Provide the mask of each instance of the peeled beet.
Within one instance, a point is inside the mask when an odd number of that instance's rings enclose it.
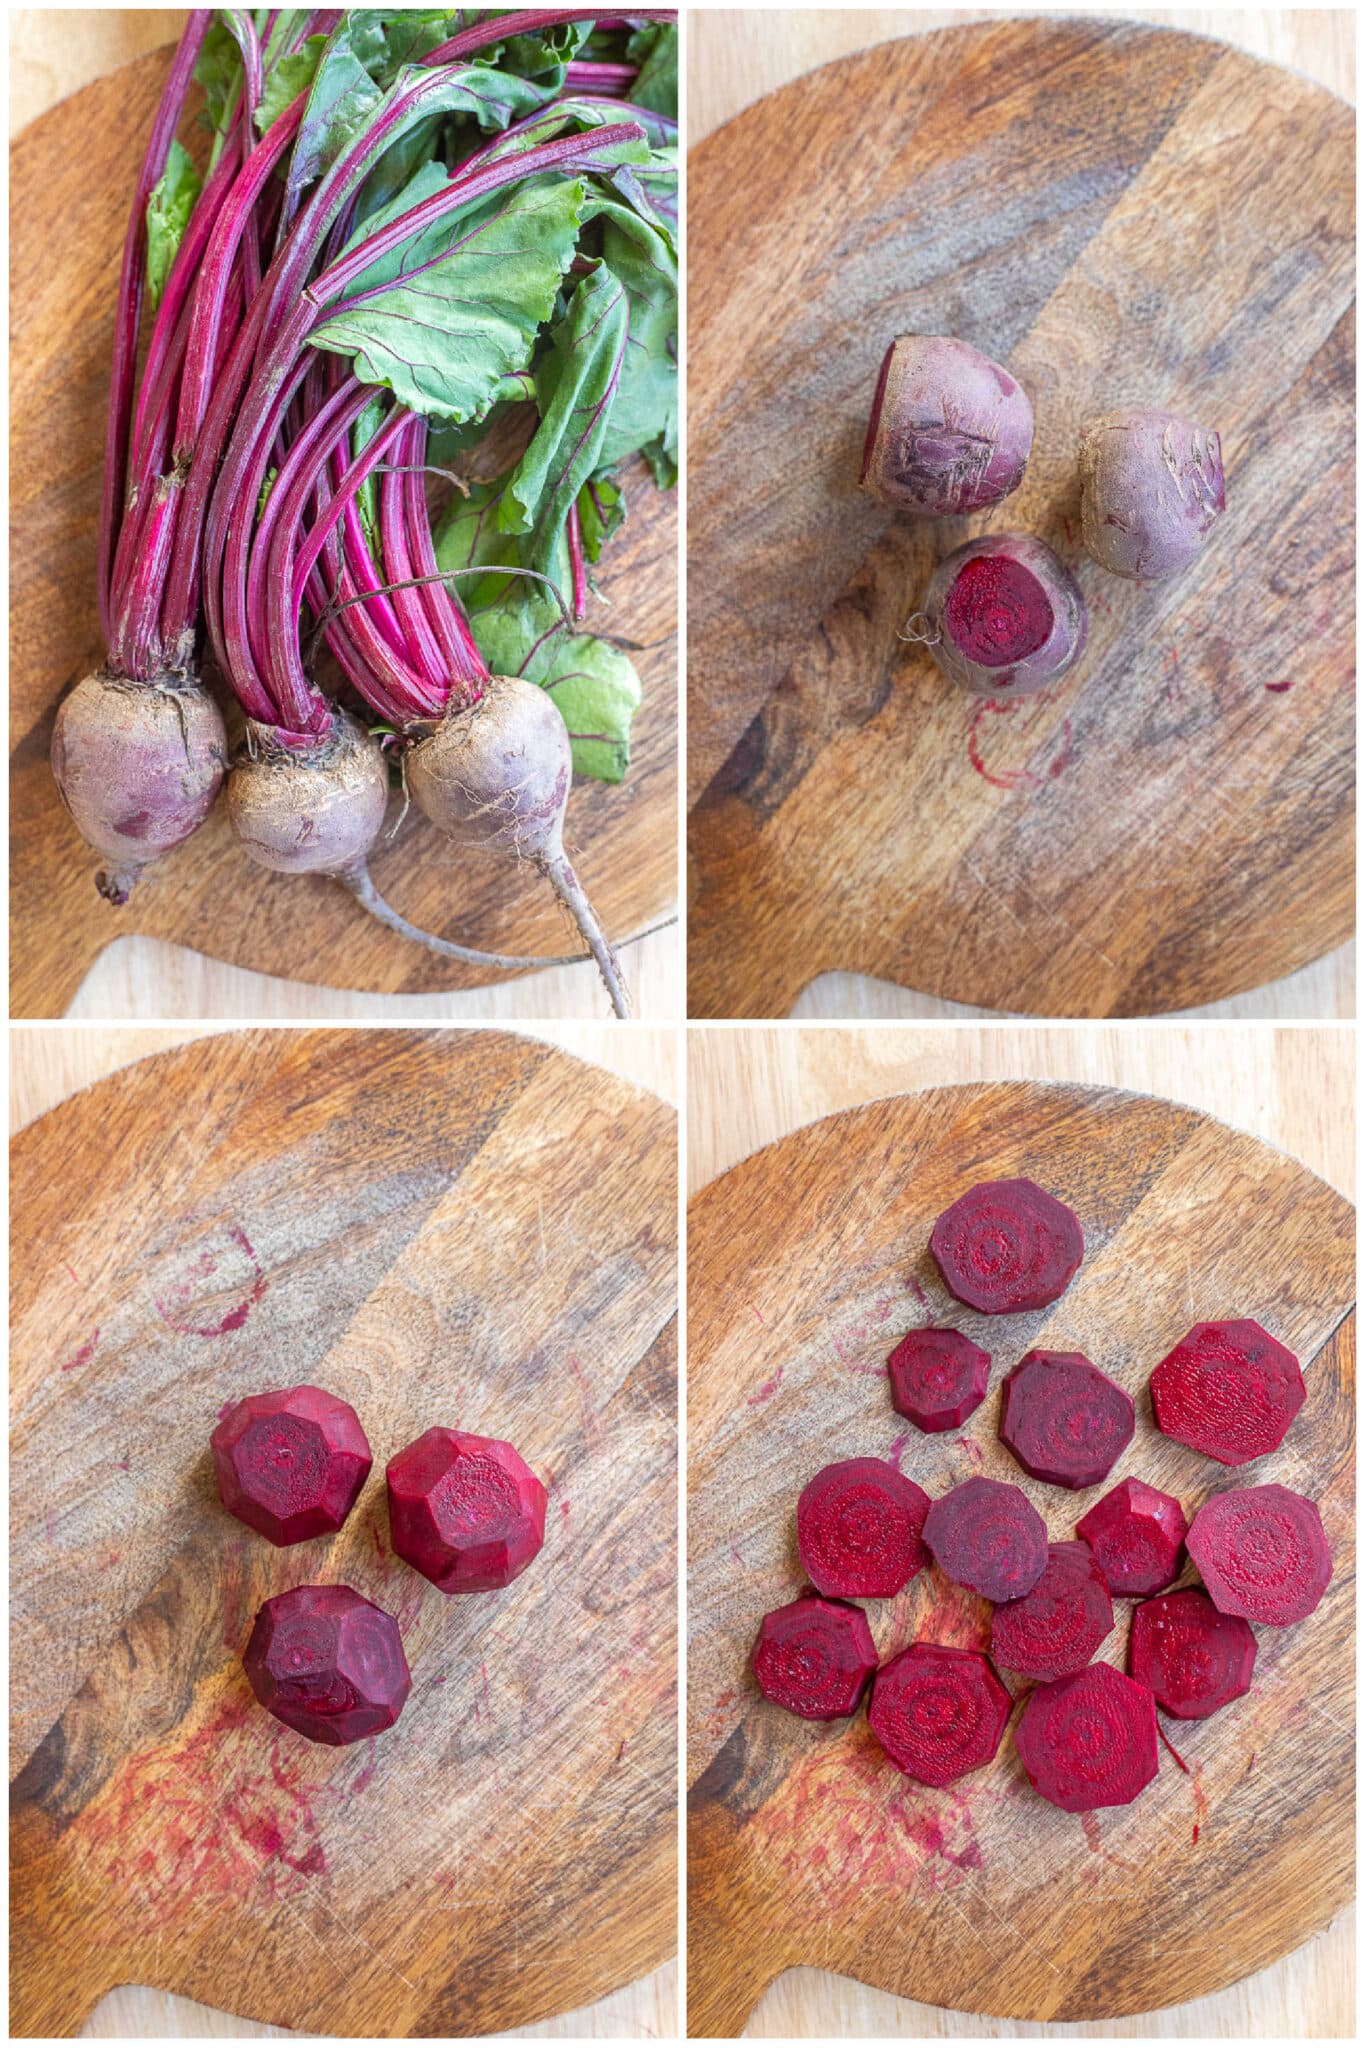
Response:
[[[1150,1384],[1157,1425],[1164,1434],[1229,1466],[1238,1466],[1278,1448],[1305,1398],[1305,1388],[1297,1357],[1252,1319],[1197,1323],[1153,1371]]]
[[[860,485],[872,496],[898,510],[932,518],[960,516],[993,504],[1016,489],[1023,476],[1032,445],[1033,417],[1028,397],[1010,374],[971,345],[950,337],[903,335],[892,343],[882,361],[864,448]]]
[[[1068,1677],[1038,1686],[1028,1699],[1014,1738],[1033,1789],[1062,1810],[1073,1813],[1130,1804],[1158,1772],[1156,1701],[1148,1688],[1101,1662]]]
[[[210,1441],[220,1496],[227,1510],[280,1548],[341,1529],[373,1465],[370,1447],[355,1412],[347,1402],[306,1383],[290,1389],[246,1397],[216,1426]]]
[[[1318,1508],[1304,1496],[1275,1483],[1216,1495],[1196,1512],[1186,1543],[1211,1598],[1221,1612],[1267,1625],[1287,1626],[1306,1618],[1318,1605],[1332,1577],[1332,1564]]]
[[[523,1572],[542,1548],[547,1497],[544,1486],[509,1443],[435,1426],[388,1462],[387,1481],[391,1533],[395,1551],[447,1595],[501,1589]]]
[[[242,1661],[256,1698],[276,1719],[313,1741],[335,1746],[350,1744],[394,1726],[410,1693],[411,1680],[398,1626],[391,1616],[345,1585],[301,1586],[266,1601],[260,1609]]]
[[[996,1607],[992,1619],[991,1653],[997,1663],[1036,1680],[1055,1680],[1085,1668],[1113,1627],[1113,1611],[1108,1589],[1089,1548],[1083,1541],[1051,1544],[1044,1573],[1029,1594]]]
[[[1028,1353],[1006,1378],[1000,1438],[1032,1477],[1077,1491],[1101,1482],[1133,1437],[1136,1412],[1131,1398],[1081,1354],[1036,1350]]]
[[[988,1384],[991,1356],[958,1331],[949,1328],[919,1328],[907,1333],[889,1356],[888,1365],[894,1408],[928,1434],[959,1427],[983,1400]]]
[[[1226,509],[1220,435],[1171,414],[1152,410],[1127,410],[1090,421],[1083,427],[1080,453],[1082,537],[1087,551],[1110,572],[1131,579],[1160,579],[1182,570],[1200,553],[1214,524]]]
[[[797,1508],[798,1547],[803,1568],[819,1593],[839,1597],[892,1597],[929,1562],[920,1534],[930,1505],[928,1494],[882,1459],[862,1458],[828,1464],[802,1489]]]
[[[867,1620],[861,1609],[809,1594],[764,1616],[751,1657],[759,1689],[773,1702],[806,1719],[829,1720],[853,1714],[878,1661]]]
[[[949,1580],[996,1602],[1019,1598],[1031,1591],[1043,1574],[1048,1558],[1047,1531],[1042,1519],[1018,1486],[983,1478],[969,1479],[932,1504],[924,1523],[923,1539]]]
[[[1077,1524],[1077,1534],[1088,1543],[1111,1594],[1142,1596],[1157,1593],[1177,1576],[1188,1525],[1181,1504],[1173,1497],[1131,1477],[1118,1482]]]
[[[1071,573],[1043,542],[1022,533],[1001,533],[969,541],[944,558],[932,575],[921,609],[904,636],[925,644],[942,672],[959,687],[987,697],[1017,698],[1035,694],[1068,673],[1083,651],[1089,624],[1083,596]]]
[[[876,1673],[868,1716],[869,1727],[896,1768],[928,1786],[943,1787],[995,1757],[1013,1702],[984,1653],[928,1643],[915,1643],[891,1659]]]
[[[1084,1256],[1084,1239],[1079,1220],[1069,1208],[1029,1179],[982,1182],[971,1188],[936,1219],[931,1236],[931,1250],[951,1294],[983,1314],[1001,1314],[1046,1307],[1063,1295]]]
[[[1129,1667],[1133,1677],[1150,1688],[1159,1704],[1179,1719],[1203,1719],[1249,1691],[1258,1645],[1246,1619],[1222,1614],[1203,1591],[1193,1588],[1143,1602],[1135,1609],[1129,1646]]]

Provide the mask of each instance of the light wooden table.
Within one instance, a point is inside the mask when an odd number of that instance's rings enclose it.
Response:
[[[753,1151],[807,1122],[888,1094],[946,1084],[1013,1078],[1075,1081],[1128,1088],[1188,1103],[1289,1151],[1348,1197],[1355,1191],[1355,1032],[1350,1026],[1286,1027],[1154,1024],[883,1028],[693,1026],[688,1033],[688,1185],[691,1193]],[[1355,1917],[1351,1911],[1282,1962],[1217,1995],[1150,2014],[1082,2027],[1004,2022],[907,2001],[814,1968],[790,1970],[774,1982],[751,2015],[747,2038],[807,2038],[909,2035],[954,2038],[1070,2037],[1139,2038],[1354,2037]]]
[[[1001,8],[872,10],[848,7],[783,9],[762,15],[728,8],[694,9],[688,35],[686,129],[692,145],[746,107],[805,72],[881,42],[985,19],[1050,12],[1045,6]],[[1300,72],[1348,100],[1355,89],[1355,16],[1353,9],[1150,11],[1123,6],[1098,6],[1085,12],[1141,20],[1221,39]],[[1224,1019],[1338,1018],[1355,1016],[1355,947],[1348,944],[1280,982],[1181,1015]],[[823,974],[803,992],[790,1014],[797,1019],[988,1019],[998,1013],[955,1004],[858,973]]]

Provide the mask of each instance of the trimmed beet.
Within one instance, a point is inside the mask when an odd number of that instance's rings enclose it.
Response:
[[[932,518],[961,516],[994,504],[1014,490],[1022,479],[1032,446],[1033,418],[1029,399],[1009,372],[969,344],[954,338],[908,334],[895,339],[882,361],[866,438],[860,483],[871,496],[898,510]]]
[[[945,1328],[921,1328],[910,1331],[889,1355],[888,1366],[894,1408],[928,1434],[959,1427],[978,1406],[987,1391],[991,1356],[957,1330]]]
[[[1218,1494],[1198,1510],[1188,1532],[1187,1547],[1218,1610],[1270,1626],[1287,1626],[1302,1620],[1316,1609],[1332,1577],[1332,1563],[1317,1506],[1303,1496],[1276,1483]]]
[[[1047,1530],[1041,1517],[1018,1486],[984,1478],[969,1479],[932,1504],[924,1524],[923,1539],[949,1580],[996,1602],[1024,1597],[1040,1580],[1048,1560]]]
[[[1221,1614],[1203,1590],[1192,1588],[1143,1602],[1135,1609],[1129,1647],[1129,1667],[1133,1677],[1150,1688],[1159,1704],[1179,1719],[1204,1719],[1250,1690],[1257,1648],[1254,1632],[1244,1618]]]
[[[764,1616],[751,1657],[758,1685],[768,1699],[805,1719],[829,1720],[853,1714],[878,1661],[867,1620],[861,1609],[812,1595],[806,1595]]]
[[[1055,1680],[1085,1668],[1112,1629],[1114,1616],[1108,1588],[1089,1547],[1082,1541],[1051,1544],[1045,1569],[1035,1587],[1024,1597],[997,1606],[992,1617],[991,1653],[997,1663],[1036,1680]]]
[[[1226,510],[1220,435],[1162,411],[1137,409],[1113,413],[1087,422],[1082,430],[1080,454],[1082,540],[1087,550],[1106,570],[1129,579],[1160,579],[1184,569],[1202,550],[1212,527]]]
[[[1132,1477],[1120,1481],[1077,1522],[1077,1534],[1088,1543],[1111,1594],[1138,1596],[1154,1594],[1170,1584],[1177,1575],[1188,1526],[1180,1501]]]
[[[1136,1414],[1132,1398],[1081,1354],[1036,1350],[1028,1353],[1006,1378],[1000,1436],[1022,1467],[1034,1478],[1080,1491],[1102,1481],[1133,1437]]]
[[[310,1740],[334,1746],[346,1745],[386,1730],[396,1722],[410,1693],[411,1679],[396,1620],[345,1585],[297,1587],[266,1601],[259,1610],[242,1663],[257,1699],[278,1720]]]
[[[547,1497],[545,1488],[510,1443],[435,1426],[391,1459],[386,1472],[392,1541],[395,1551],[443,1592],[451,1595],[502,1589],[524,1571],[542,1548]]]
[[[864,1458],[831,1463],[818,1472],[801,1492],[797,1510],[798,1549],[803,1567],[818,1592],[835,1597],[892,1597],[929,1562],[920,1534],[931,1501],[921,1488],[883,1460]]]
[[[1150,1384],[1157,1425],[1164,1434],[1229,1466],[1239,1466],[1278,1448],[1305,1399],[1305,1388],[1297,1357],[1251,1318],[1196,1324],[1153,1371]]]
[[[280,1548],[341,1529],[370,1472],[373,1457],[362,1427],[351,1405],[317,1387],[306,1385],[244,1398],[215,1428],[210,1443],[220,1496],[227,1510]]]
[[[1062,1810],[1074,1813],[1130,1804],[1158,1773],[1156,1703],[1149,1689],[1102,1662],[1068,1677],[1038,1686],[1028,1699],[1014,1738],[1033,1789]]]
[[[1012,1699],[984,1653],[929,1643],[915,1643],[888,1661],[876,1674],[868,1715],[869,1727],[896,1768],[928,1786],[943,1787],[994,1759],[1012,1707]]]
[[[1050,548],[1034,537],[1009,531],[968,541],[944,558],[934,570],[919,611],[907,625],[904,638],[924,644],[946,678],[978,696],[1019,698],[1035,694],[1069,672],[1085,648],[1089,620],[1079,584]]]
[[[1084,1239],[1079,1220],[1069,1208],[1028,1178],[978,1183],[939,1216],[931,1234],[931,1249],[948,1288],[956,1298],[982,1313],[997,1314],[1047,1307],[1064,1293],[1084,1257]]]

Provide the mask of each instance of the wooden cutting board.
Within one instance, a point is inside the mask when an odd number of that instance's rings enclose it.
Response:
[[[1024,1013],[1108,1016],[1158,1012],[1224,998],[1292,971],[1349,937],[1353,924],[1354,112],[1326,91],[1220,43],[1171,30],[1073,17],[988,23],[899,40],[817,70],[764,99],[704,141],[690,156],[688,803],[691,807],[690,1014],[782,1016],[818,973],[859,969],[940,998]],[[889,514],[857,491],[860,456],[879,360],[890,336],[913,330],[961,335],[1008,365],[1033,398],[1035,451],[1021,490],[978,519],[923,524]],[[1084,665],[1041,697],[1003,707],[959,693],[898,632],[918,605],[934,562],[971,534],[1004,528],[1040,533],[1077,570],[1092,616]],[[1230,507],[1203,561],[1182,578],[1139,590],[1080,554],[1075,446],[1084,417],[1131,403],[1185,410],[1222,431]]]
[[[399,993],[468,987],[508,977],[443,960],[377,926],[334,882],[272,875],[241,854],[219,804],[195,839],[152,869],[120,912],[98,898],[92,879],[97,863],[63,809],[47,765],[53,718],[63,692],[101,658],[94,571],[115,291],[127,209],[170,50],[128,64],[62,102],[22,131],[11,152],[11,383],[16,394],[11,433],[11,1015],[60,1016],[101,949],[131,932],[169,939],[226,962],[325,986]],[[626,782],[614,788],[580,781],[571,795],[565,840],[608,931],[623,941],[666,915],[676,895],[677,554],[675,497],[655,490],[642,464],[626,477],[631,516],[602,567],[609,605],[596,608],[588,622],[629,648],[645,689]],[[373,859],[375,881],[402,914],[425,928],[479,948],[526,955],[571,953],[563,919],[542,881],[493,861],[460,863],[431,825],[410,811],[393,845]]]
[[[222,1035],[135,1065],[66,1102],[17,1136],[12,1171],[12,2031],[31,2036],[74,2034],[106,1990],[129,1981],[181,1993],[240,2016],[322,2034],[410,2036],[496,2032],[596,1999],[670,1956],[676,1936],[675,1127],[672,1111],[646,1093],[541,1044],[497,1033],[334,1032]],[[448,1599],[391,1553],[383,1473],[388,1456],[438,1421],[513,1440],[550,1489],[546,1548],[527,1574],[499,1594]],[[345,1582],[398,1617],[415,1684],[398,1726],[379,1738],[333,1752],[286,1731],[255,1704],[239,1660],[261,1601],[298,1583]],[[376,1467],[338,1536],[277,1551],[228,1516],[217,1501],[207,1442],[223,1404],[302,1379],[322,1384],[357,1408]]]
[[[697,1196],[689,1223],[689,2032],[737,2035],[765,1987],[786,1967],[813,1964],[933,2005],[1033,2022],[1106,2020],[1204,1995],[1269,1964],[1320,1928],[1353,1896],[1353,1209],[1289,1157],[1200,1113],[1156,1098],[1082,1087],[997,1082],[894,1097],[810,1125],[744,1161]],[[798,1491],[822,1464],[853,1455],[886,1456],[936,1497],[975,1473],[1022,1485],[1059,1541],[1111,1483],[1131,1472],[1196,1506],[1234,1476],[1156,1433],[1145,1389],[1151,1369],[1194,1321],[1236,1315],[1258,1317],[1302,1358],[1309,1395],[1282,1451],[1250,1468],[1242,1483],[1281,1480],[1320,1502],[1335,1576],[1317,1613],[1295,1629],[1261,1629],[1253,1692],[1205,1723],[1162,1721],[1186,1769],[1163,1750],[1159,1776],[1131,1807],[1071,1817],[1032,1794],[1009,1731],[993,1764],[937,1792],[896,1773],[859,1717],[827,1726],[799,1721],[759,1696],[747,1662],[760,1617],[802,1589],[793,1525]],[[982,1318],[951,1302],[928,1252],[932,1219],[971,1182],[1022,1174],[1040,1180],[1079,1212],[1087,1257],[1069,1291],[1049,1312]],[[996,1437],[1003,1374],[1032,1346],[1083,1351],[1138,1399],[1137,1435],[1105,1485],[1076,1495],[1028,1479]],[[991,1392],[961,1432],[925,1437],[891,1409],[884,1359],[908,1327],[947,1321],[992,1352]],[[985,1648],[990,1610],[931,1566],[895,1600],[864,1602],[883,1659],[918,1638]],[[1121,1601],[1101,1657],[1123,1664],[1132,1602]]]

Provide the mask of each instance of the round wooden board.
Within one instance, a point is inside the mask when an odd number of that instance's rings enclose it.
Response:
[[[783,1015],[816,974],[860,969],[943,999],[1029,1014],[1137,1015],[1215,1001],[1291,972],[1347,938],[1353,927],[1354,113],[1323,89],[1219,43],[1170,30],[1073,17],[983,24],[891,42],[809,74],[761,101],[695,148],[689,161],[689,727],[691,1015]],[[1035,451],[1021,490],[975,522],[899,520],[858,493],[858,459],[884,345],[901,330],[957,333],[1009,365],[1034,400]],[[943,552],[992,527],[1041,533],[1076,568],[1092,614],[1082,665],[1043,697],[1005,706],[966,697],[898,636]],[[1107,575],[1079,551],[1076,433],[1086,416],[1132,403],[1170,406],[1222,429],[1230,508],[1200,565],[1145,590]]]
[[[1346,1904],[1353,1892],[1353,1212],[1344,1199],[1287,1156],[1196,1111],[1148,1097],[1072,1085],[992,1083],[894,1097],[817,1122],[754,1155],[699,1194],[689,1220],[689,2032],[736,2035],[767,1984],[788,1966],[813,1964],[934,2005],[1034,2022],[1115,2019],[1215,1991],[1286,1954]],[[1032,1794],[1009,1733],[992,1765],[936,1792],[892,1769],[860,1715],[852,1723],[806,1724],[761,1699],[747,1662],[760,1617],[801,1590],[793,1521],[799,1488],[826,1461],[885,1455],[936,1497],[976,1472],[1022,1485],[1059,1541],[1110,1484],[1131,1471],[1194,1506],[1228,1484],[1281,1480],[1319,1501],[1334,1557],[1334,1581],[1314,1617],[1293,1630],[1261,1629],[1253,1692],[1206,1723],[1165,1723],[1189,1775],[1163,1751],[1160,1775],[1131,1807],[1071,1817]],[[1283,1450],[1236,1476],[1157,1434],[1145,1392],[1149,1370],[1194,1321],[1234,1315],[1263,1319],[1304,1361],[1309,1396]],[[1038,1179],[1077,1209],[1086,1231],[1087,1258],[1066,1296],[1043,1314],[985,1319],[950,1301],[927,1248],[932,1219],[970,1182],[1022,1174]],[[1077,1495],[1029,1480],[996,1438],[1000,1383],[1032,1345],[1083,1351],[1138,1398],[1138,1433],[1105,1485]],[[959,1326],[993,1354],[991,1393],[961,1432],[925,1437],[893,1412],[883,1366],[897,1338],[918,1322]],[[864,1602],[882,1658],[919,1638],[985,1648],[990,1609],[930,1567],[894,1601]],[[1124,1662],[1131,1602],[1122,1601],[1101,1657]]]
[[[497,2032],[597,1999],[670,1956],[676,1935],[676,1143],[674,1114],[652,1096],[536,1042],[499,1033],[233,1033],[142,1062],[70,1099],[16,1137],[12,1172],[12,2031],[72,2035],[111,1986],[138,1982],[308,2033],[406,2037]],[[545,1552],[503,1593],[450,1600],[391,1554],[384,1462],[437,1421],[514,1441],[551,1490]],[[348,1582],[399,1618],[415,1687],[396,1730],[346,1750],[326,1750],[280,1727],[254,1703],[239,1660],[260,1601],[295,1584]],[[339,1536],[277,1552],[224,1513],[206,1447],[220,1408],[251,1391],[304,1379],[353,1402],[376,1454],[372,1477]]]
[[[241,853],[219,805],[195,839],[152,869],[121,912],[100,900],[91,880],[97,863],[63,809],[47,764],[54,713],[63,691],[101,658],[94,571],[114,299],[127,208],[170,52],[156,52],[86,87],[25,128],[11,150],[11,631],[11,1015],[60,1016],[103,946],[129,932],[172,940],[229,963],[330,987],[402,993],[469,987],[508,977],[455,964],[385,931],[329,880],[271,875]],[[676,515],[673,495],[656,491],[642,464],[626,475],[631,517],[603,565],[603,587],[612,604],[589,620],[629,648],[645,689],[626,782],[613,788],[580,780],[571,796],[565,838],[607,930],[624,941],[666,916],[676,896]],[[432,931],[479,948],[529,955],[570,952],[564,921],[541,879],[495,861],[460,863],[427,821],[409,812],[393,845],[374,858],[375,881],[403,915]]]

